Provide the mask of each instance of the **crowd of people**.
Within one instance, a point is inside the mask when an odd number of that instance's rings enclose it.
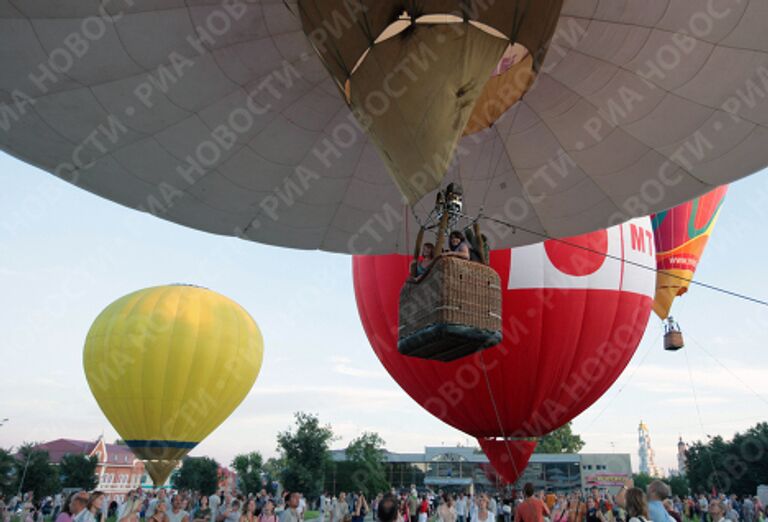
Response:
[[[396,522],[572,522],[767,522],[768,508],[757,497],[716,494],[678,497],[672,495],[669,486],[661,480],[652,481],[646,491],[636,488],[630,479],[615,495],[593,488],[587,492],[575,491],[568,494],[542,491],[535,492],[532,484],[526,484],[522,491],[501,495],[457,493],[429,492],[418,493],[415,488],[398,494],[394,490],[388,495],[397,507]],[[358,522],[354,518],[367,512],[369,505],[361,493],[350,504],[342,493],[338,498],[321,497],[320,508],[324,522]],[[370,508],[375,514],[385,495],[380,494],[371,501]],[[344,518],[348,512],[355,517]]]
[[[52,522],[103,522],[108,518],[114,517],[115,522],[220,522],[300,522],[304,520],[303,512],[306,508],[306,501],[300,493],[284,493],[279,499],[267,494],[266,490],[246,496],[223,491],[208,495],[202,495],[196,492],[181,491],[170,494],[164,489],[145,491],[140,488],[129,492],[121,502],[109,499],[102,491],[75,491],[66,496],[58,495],[35,503],[29,494],[21,498],[16,496],[7,503],[0,496],[0,522],[10,522],[11,516],[18,513],[22,522],[44,522],[44,515],[50,515]]]
[[[52,522],[103,522],[111,516],[115,522],[300,522],[312,519],[316,522],[364,522],[368,516],[381,522],[766,522],[768,506],[763,505],[757,497],[716,494],[681,497],[672,496],[668,485],[658,480],[651,483],[645,491],[635,487],[630,479],[615,496],[595,488],[587,492],[560,493],[536,491],[530,482],[520,491],[502,495],[417,491],[415,487],[398,492],[394,490],[374,496],[370,501],[363,492],[340,493],[334,497],[324,493],[310,505],[316,509],[311,518],[306,516],[310,504],[299,492],[283,492],[280,496],[269,495],[266,490],[246,495],[222,491],[209,495],[186,491],[169,493],[163,488],[155,492],[139,489],[132,491],[120,502],[108,498],[101,492],[74,491],[65,499],[60,495],[35,503],[30,496],[14,497],[7,503],[0,496],[0,522],[10,522],[11,514],[19,514],[22,522],[44,522],[44,512]]]

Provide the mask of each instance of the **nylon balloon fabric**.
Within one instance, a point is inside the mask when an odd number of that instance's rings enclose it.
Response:
[[[541,235],[562,238],[602,229],[628,218],[664,211],[768,166],[768,96],[740,96],[768,84],[764,1],[627,0],[254,0],[246,2],[68,2],[41,0],[0,9],[0,65],[0,149],[79,188],[150,215],[199,230],[272,245],[353,254],[405,254],[413,247],[407,237],[434,209],[435,192],[409,204],[441,178],[441,190],[454,181],[464,186],[466,215],[505,216],[518,232],[495,234],[495,249],[540,242]],[[683,50],[675,61],[664,60],[670,50]],[[426,158],[430,161],[418,173],[411,171]],[[400,188],[412,189],[405,201]]]
[[[263,356],[263,341],[258,326],[246,311],[235,302],[208,289],[186,285],[170,285],[144,289],[124,296],[106,307],[95,320],[88,333],[83,353],[83,364],[89,387],[106,417],[138,458],[149,461],[147,468],[156,484],[161,486],[176,463],[224,421],[248,394],[258,376]]]
[[[726,184],[691,201],[651,216],[654,232],[658,270],[655,296],[653,310],[662,320],[668,317],[675,298],[686,293],[717,221],[728,188]]]
[[[537,445],[536,441],[528,440],[503,440],[479,438],[478,441],[481,448],[489,460],[493,468],[496,472],[503,480],[506,484],[514,484],[523,473]]]
[[[376,355],[398,384],[428,412],[459,430],[479,438],[539,437],[567,423],[599,398],[610,387],[632,357],[648,323],[654,289],[654,273],[623,262],[628,260],[652,267],[655,257],[650,221],[645,217],[608,229],[563,241],[553,241],[491,253],[491,266],[498,271],[502,282],[503,343],[480,353],[447,363],[405,357],[397,351],[399,291],[408,274],[409,256],[356,256],[353,261],[354,285],[359,314],[366,333]]]

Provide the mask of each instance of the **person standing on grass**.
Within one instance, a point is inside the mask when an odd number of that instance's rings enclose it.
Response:
[[[375,516],[378,522],[397,522],[399,519],[398,499],[392,494],[385,494],[378,503],[377,509]]]
[[[477,497],[477,509],[472,518],[472,522],[495,522],[495,515],[490,512],[488,508],[489,504],[488,497],[484,492]]]
[[[457,522],[457,514],[453,504],[453,499],[450,494],[444,493],[443,496],[443,503],[438,507],[437,512],[439,522]]]
[[[515,514],[515,522],[543,522],[545,516],[550,516],[549,510],[544,502],[538,498],[534,497],[534,489],[533,484],[529,482],[524,485],[523,492],[525,498],[523,502],[516,507]]]
[[[456,502],[456,513],[458,522],[466,522],[467,506],[463,490],[459,494],[458,498]]]
[[[56,518],[55,522],[70,522],[81,512],[86,508],[89,497],[88,493],[84,491],[78,491],[80,492],[75,492],[70,495],[67,500],[61,511]]]
[[[298,510],[300,499],[300,494],[297,492],[291,492],[286,495],[285,508],[280,517],[280,522],[300,522],[301,520]]]
[[[627,513],[628,522],[649,522],[648,517],[649,512],[647,499],[645,493],[639,488],[633,487],[626,489],[624,496],[622,497]]]

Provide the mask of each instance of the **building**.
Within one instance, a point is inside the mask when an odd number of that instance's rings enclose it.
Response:
[[[413,484],[420,488],[441,489],[448,491],[497,491],[505,486],[480,448],[466,447],[426,447],[423,453],[396,453],[385,451],[385,456],[388,482],[395,488],[406,488]],[[615,494],[632,474],[629,454],[534,454],[514,487],[520,489],[525,482],[532,482],[536,488],[557,491],[585,490],[595,486]],[[333,461],[343,461],[347,458],[344,450],[335,450],[331,452]],[[335,490],[330,479],[327,483],[329,491]]]
[[[37,445],[35,449],[47,451],[52,464],[59,464],[64,456],[69,454],[91,456],[97,456],[96,474],[98,478],[98,484],[96,489],[102,491],[112,499],[121,501],[128,492],[147,483],[148,479],[145,473],[143,462],[137,459],[127,446],[107,443],[101,437],[95,441],[88,441],[69,439],[58,439]]]
[[[677,444],[677,472],[681,475],[685,475],[685,472],[688,465],[688,445],[683,441],[683,437],[681,437]]]
[[[655,463],[655,454],[651,444],[651,440],[648,427],[643,421],[641,421],[638,430],[638,437],[639,447],[638,451],[639,461],[639,469],[640,473],[644,473],[654,477],[661,477],[661,472]]]

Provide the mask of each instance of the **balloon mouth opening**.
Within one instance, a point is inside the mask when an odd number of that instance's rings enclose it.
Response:
[[[343,85],[339,85],[347,103],[351,105],[351,78],[365,60],[373,47],[381,43],[396,37],[405,35],[416,25],[446,25],[469,24],[497,38],[509,41],[509,38],[500,31],[489,25],[475,20],[465,20],[461,17],[453,14],[432,14],[413,17],[405,10],[400,18],[393,22],[382,31],[369,47],[365,49],[357,60],[354,66],[349,72]],[[526,47],[518,43],[511,42],[491,77],[502,75],[528,56],[530,52]]]

